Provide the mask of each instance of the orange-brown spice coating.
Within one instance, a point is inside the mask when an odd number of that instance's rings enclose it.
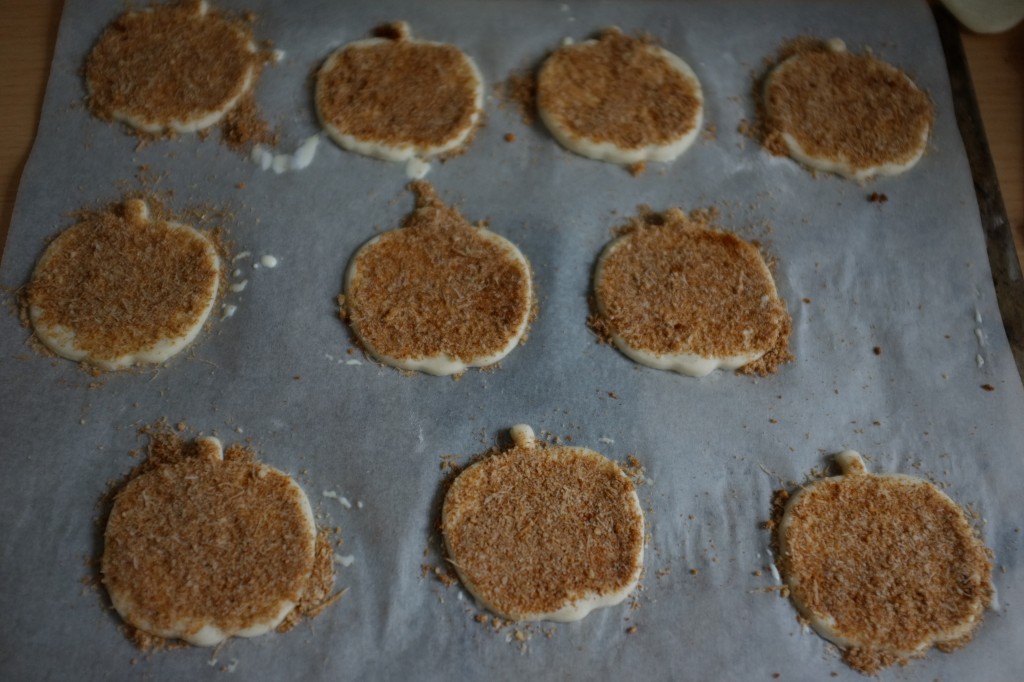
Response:
[[[284,600],[298,602],[309,585],[314,567],[314,543],[300,498],[287,476],[255,462],[251,454],[239,447],[227,448],[222,462],[207,456],[198,445],[185,446],[171,434],[155,435],[150,459],[118,493],[106,529],[102,566],[103,580],[109,591],[128,595],[133,603],[132,614],[156,629],[171,629],[183,620],[211,621],[223,630],[239,630],[274,619]]]
[[[563,47],[553,53],[541,68],[537,85],[537,103],[539,108],[576,136],[596,142],[607,142],[628,150],[675,141],[694,127],[701,104],[696,83],[673,67],[648,42],[627,36],[616,29],[609,29],[595,42]]]
[[[484,237],[455,209],[442,204],[425,181],[411,184],[418,195],[416,210],[405,219],[401,229],[386,232],[358,253],[355,260],[356,274],[348,284],[345,299],[347,317],[365,343],[378,354],[395,358],[424,358],[445,354],[465,362],[495,354],[505,347],[531,312],[530,270],[504,246]]]
[[[35,323],[49,327],[59,325],[75,331],[75,344],[96,360],[111,360],[149,348],[160,340],[180,337],[193,327],[215,292],[221,272],[211,253],[211,241],[187,229],[172,228],[161,218],[146,220],[123,207],[90,214],[57,237],[44,254],[26,291],[25,302],[41,312]]]
[[[329,58],[317,75],[316,106],[323,122],[359,139],[396,146],[436,147],[451,141],[472,125],[477,108],[476,101],[477,79],[461,51],[456,46],[398,39],[347,47]]]
[[[535,122],[537,114],[537,77],[535,72],[531,70],[511,72],[500,88],[500,94],[505,101],[513,103],[519,111],[521,121],[524,125],[531,126]]]
[[[643,544],[643,520],[635,502],[635,486],[614,463],[576,448],[514,448],[486,459],[462,472],[448,490],[443,507],[443,532],[450,556],[463,580],[498,613],[515,619],[554,611],[592,594],[605,595],[624,589],[637,577]]]
[[[86,61],[85,75],[89,91],[89,106],[95,115],[107,121],[120,114],[166,127],[171,120],[183,121],[196,118],[220,109],[241,92],[247,72],[257,69],[261,58],[250,47],[253,37],[247,24],[227,18],[213,9],[201,17],[197,11],[198,2],[193,1],[159,5],[144,11],[129,11],[122,15],[105,30]]]
[[[344,591],[332,593],[335,575],[334,564],[334,553],[328,529],[319,529],[316,538],[312,571],[304,591],[294,610],[288,614],[276,629],[277,632],[287,632],[304,620],[315,618],[340,599]]]
[[[769,77],[765,94],[767,102],[765,146],[775,153],[787,153],[781,134],[789,133],[809,156],[846,162],[855,169],[865,169],[885,164],[904,164],[917,155],[933,121],[933,108],[929,97],[915,86],[901,71],[869,55],[861,55],[824,49],[820,43],[803,41],[793,57]]]
[[[762,369],[769,372],[790,358],[787,348],[790,325],[788,312],[776,292],[771,276],[757,247],[732,234],[708,228],[708,216],[700,214],[688,216],[677,208],[661,213],[645,213],[628,223],[621,241],[603,255],[594,284],[599,308],[600,325],[607,331],[618,334],[630,347],[659,355],[692,353],[705,357],[724,357],[759,351],[774,351],[774,362]]]
[[[263,144],[273,147],[277,145],[278,137],[264,118],[253,94],[249,92],[240,99],[237,104],[226,113],[220,124],[222,141],[230,148],[241,151],[249,149],[255,144]]]
[[[849,665],[871,675],[935,639],[937,635],[954,631],[974,618],[976,627],[992,597],[990,554],[969,525],[961,509],[927,482],[887,476],[849,475],[817,482],[788,507],[784,551],[780,566],[787,579],[793,575],[800,581],[791,593],[807,612],[834,618],[837,635],[860,643],[843,653]],[[944,649],[956,648],[970,639],[970,634],[942,645]]]

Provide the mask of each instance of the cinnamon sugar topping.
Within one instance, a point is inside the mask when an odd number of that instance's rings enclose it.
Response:
[[[844,648],[844,659],[854,668],[871,676],[886,666],[925,654],[932,644],[947,652],[968,643],[993,595],[991,554],[970,526],[962,509],[930,483],[904,475],[873,475],[865,473],[859,454],[847,451],[836,459],[844,458],[845,476],[816,480],[790,499],[778,528],[782,570],[798,609],[821,634]]]
[[[810,160],[822,160],[824,169],[859,178],[878,173],[899,172],[915,162],[923,151],[933,120],[933,108],[930,100],[904,73],[868,54],[853,54],[838,46],[805,39],[786,48],[780,57],[780,62],[768,76],[764,90],[764,146],[773,153],[780,155],[790,154],[810,165],[820,165]],[[794,155],[794,143],[799,150]]]
[[[84,71],[89,92],[89,106],[95,115],[105,120],[122,120],[143,131],[158,132],[172,129],[181,132],[200,130],[216,123],[253,85],[264,57],[257,53],[249,24],[208,8],[205,2],[192,0],[126,12],[106,29],[87,59]]]
[[[113,370],[138,362],[159,362],[186,345],[200,329],[215,301],[222,276],[220,260],[211,238],[167,217],[150,217],[146,202],[137,199],[98,212],[88,213],[51,243],[40,260],[23,297],[37,335],[48,347],[62,355]]]
[[[178,637],[198,645],[212,645],[232,635],[251,636],[271,630],[298,604],[304,604],[306,613],[311,611],[310,597],[324,602],[334,580],[326,538],[317,538],[307,497],[287,475],[257,462],[252,452],[234,445],[222,452],[216,439],[202,439],[186,444],[171,431],[153,432],[149,458],[139,466],[117,494],[106,529],[102,566],[103,581],[116,608],[130,625],[155,637]],[[327,551],[327,576],[316,558]]]
[[[405,160],[414,154],[429,155],[451,150],[466,140],[479,120],[482,103],[480,77],[473,62],[455,46],[409,39],[406,25],[399,23],[381,27],[377,33],[383,37],[358,41],[343,47],[328,57],[317,75],[316,105],[321,121],[333,139],[347,149],[391,160]]]
[[[672,143],[699,127],[702,98],[697,80],[681,60],[644,40],[627,36],[616,28],[604,30],[598,40],[560,47],[547,59],[540,71],[537,87],[537,105],[550,128],[564,129],[566,136],[598,143],[609,143],[620,149],[633,150]]]
[[[443,532],[450,558],[465,586],[490,610],[508,619],[574,619],[584,616],[593,606],[617,603],[634,587],[641,569],[644,537],[643,520],[632,481],[614,463],[592,451],[579,448],[544,446],[531,438],[508,450],[488,457],[462,471],[449,490],[443,505]]]
[[[242,97],[236,105],[226,113],[221,123],[221,140],[226,146],[239,151],[250,149],[253,145],[258,144],[276,147],[278,143],[278,134],[271,129],[270,124],[266,121],[256,100],[251,92]]]
[[[757,247],[734,235],[711,227],[712,212],[694,212],[689,216],[675,207],[661,214],[644,210],[621,229],[622,236],[607,246],[599,263],[594,284],[598,313],[591,323],[599,334],[611,337],[621,349],[632,357],[631,350],[657,357],[694,355],[704,358],[748,358],[741,371],[762,374],[774,372],[779,365],[792,359],[787,347],[791,324],[784,302],[778,297],[772,277]]]
[[[497,93],[502,99],[503,103],[511,103],[517,108],[522,123],[527,126],[532,126],[536,120],[537,112],[536,92],[537,88],[536,75],[534,70],[527,69],[515,71],[509,74],[505,81],[497,85]]]
[[[389,231],[372,240],[355,255],[349,267],[342,311],[361,340],[378,359],[401,367],[439,373],[424,365],[408,365],[400,362],[444,357],[463,367],[496,363],[522,337],[531,314],[532,301],[531,276],[526,261],[512,244],[485,229],[471,226],[456,209],[442,204],[429,184],[419,181],[409,185],[417,194],[416,210],[405,219],[400,229]]]

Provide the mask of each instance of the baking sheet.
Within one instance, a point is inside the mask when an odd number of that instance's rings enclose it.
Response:
[[[519,245],[534,266],[541,311],[527,344],[506,357],[499,372],[469,372],[460,381],[399,373],[355,358],[334,307],[346,261],[378,229],[394,228],[413,205],[402,167],[349,154],[325,142],[308,170],[275,176],[211,140],[183,139],[146,145],[87,115],[78,69],[103,27],[123,9],[120,0],[66,2],[37,141],[22,180],[0,277],[7,288],[23,285],[47,238],[71,224],[68,211],[118,198],[146,164],[179,208],[204,202],[232,206],[237,216],[229,229],[238,249],[279,258],[274,270],[243,265],[249,286],[227,300],[239,309],[161,370],[88,377],[73,363],[35,356],[14,316],[0,324],[0,368],[6,399],[0,416],[5,472],[0,481],[0,675],[6,679],[220,679],[231,674],[248,679],[646,678],[664,679],[816,679],[859,679],[818,636],[800,630],[791,603],[761,589],[771,586],[767,533],[759,528],[780,478],[798,480],[844,447],[868,453],[873,470],[931,476],[979,515],[985,540],[996,552],[998,604],[970,645],[950,656],[936,652],[883,678],[1015,680],[1024,621],[1014,603],[1024,580],[1020,537],[1024,395],[1000,321],[967,161],[959,138],[937,32],[925,3],[442,2],[438,3],[223,2],[259,14],[257,33],[287,52],[283,62],[265,73],[257,97],[282,134],[286,152],[316,130],[306,76],[335,46],[361,37],[382,20],[406,19],[417,36],[456,43],[476,59],[489,88],[514,69],[530,66],[568,35],[578,40],[609,24],[653,32],[695,69],[705,87],[705,121],[716,124],[717,139],[700,141],[680,159],[634,179],[620,168],[575,157],[490,97],[486,125],[467,154],[434,167],[428,177],[446,199]],[[288,634],[231,642],[217,652],[195,649],[140,656],[121,634],[100,593],[81,584],[100,539],[98,498],[137,461],[126,455],[141,444],[135,428],[163,417],[231,441],[251,438],[265,462],[298,475],[324,522],[341,526],[352,565],[339,571],[337,586],[351,588],[339,604]],[[638,609],[611,607],[521,643],[478,625],[468,594],[421,577],[421,563],[435,560],[440,456],[468,456],[486,449],[511,425],[522,421],[620,460],[635,453],[652,482],[639,490],[652,536]],[[795,363],[762,380],[721,373],[699,380],[638,367],[610,347],[597,345],[585,325],[590,270],[611,229],[642,202],[655,208],[720,206],[724,224],[761,238],[779,263],[775,278],[793,316]],[[932,147],[913,172],[863,185],[805,172],[790,161],[769,156],[735,130],[753,117],[749,74],[789,36],[840,36],[906,69],[937,103]],[[344,510],[324,489],[364,502],[363,509]],[[884,206],[865,200],[872,190],[889,196]]]

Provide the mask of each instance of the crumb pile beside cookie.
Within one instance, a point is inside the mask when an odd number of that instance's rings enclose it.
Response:
[[[694,376],[704,376],[717,368],[738,369],[748,373],[767,374],[791,359],[788,347],[791,321],[784,302],[780,299],[771,274],[758,248],[737,236],[711,227],[711,214],[699,211],[689,215],[674,207],[661,214],[645,210],[622,229],[623,234],[605,247],[595,271],[594,290],[597,312],[592,324],[600,335],[607,336],[625,355],[642,364]]]
[[[212,239],[191,227],[163,217],[152,216],[146,201],[132,198],[119,206],[91,213],[53,240],[40,259],[24,295],[28,316],[38,339],[56,354],[104,369],[120,369],[139,363],[160,363],[186,347],[201,330],[217,299],[222,273],[221,260]]]
[[[844,475],[811,482],[790,498],[777,529],[783,574],[798,610],[818,633],[843,648],[845,661],[863,673],[874,674],[886,666],[925,654],[933,645],[948,652],[969,642],[992,598],[991,555],[968,522],[962,509],[931,483],[904,475],[873,475],[866,472],[861,455],[850,450],[836,456]]]
[[[205,1],[193,0],[127,11],[105,30],[87,58],[85,72],[89,106],[95,115],[106,120],[118,120],[142,131],[152,133],[201,131],[220,121],[252,87],[258,75],[263,57],[258,53],[250,25],[210,8]]]
[[[402,227],[374,237],[352,257],[346,273],[342,313],[365,348],[378,361],[403,369],[442,375],[457,374],[469,367],[484,367],[498,362],[522,340],[532,315],[533,299],[530,267],[522,253],[511,242],[484,228],[471,226],[457,210],[440,202],[430,185],[420,180],[410,185],[417,194],[416,210],[405,219]]]
[[[114,606],[127,624],[145,634],[168,639],[181,639],[198,646],[213,646],[232,636],[252,637],[291,623],[285,620],[298,608],[301,614],[325,601],[333,583],[332,555],[324,537],[319,538],[307,496],[288,475],[258,462],[250,452],[236,445],[224,451],[216,438],[203,438],[187,445],[172,433],[154,434],[149,457],[117,494],[105,531],[101,576]]]
[[[700,84],[692,69],[677,56],[650,42],[628,36],[616,28],[608,28],[597,39],[560,47],[542,64],[537,81],[537,105],[540,116],[557,141],[572,151],[594,159],[626,164],[648,161],[671,161],[684,152],[696,138],[703,119],[703,96]]]
[[[488,457],[461,472],[446,494],[442,514],[442,529],[448,554],[463,584],[484,608],[511,620],[573,621],[584,617],[593,609],[618,604],[633,590],[639,580],[643,561],[644,523],[634,484],[616,464],[593,451],[582,448],[544,446],[536,442],[531,427],[522,424],[511,429],[515,447]]]

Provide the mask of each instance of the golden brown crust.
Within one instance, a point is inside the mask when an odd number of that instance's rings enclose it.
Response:
[[[395,147],[414,146],[424,148],[440,147],[464,134],[473,124],[478,111],[477,103],[478,79],[463,53],[453,45],[408,40],[396,33],[394,38],[346,46],[327,59],[317,76],[316,105],[322,121],[342,133],[364,141]]]
[[[607,142],[623,149],[638,149],[653,145],[662,145],[677,140],[695,126],[701,103],[697,84],[674,67],[649,42],[627,36],[617,29],[608,29],[596,41],[563,47],[555,51],[542,66],[537,83],[537,106],[575,136],[598,143]]]
[[[845,661],[867,675],[914,655],[922,655],[934,643],[947,650],[965,644],[982,619],[983,611],[992,598],[990,553],[971,528],[962,510],[931,484],[904,476],[848,475],[814,482],[791,500],[779,528],[782,553],[780,567],[804,616],[833,621],[834,636],[851,643],[844,651]]]
[[[706,358],[735,356],[755,352],[767,353],[760,362],[747,370],[766,374],[792,358],[787,348],[791,321],[758,248],[735,235],[710,228],[710,214],[695,212],[689,216],[677,208],[662,213],[644,212],[625,226],[623,236],[603,253],[593,285],[598,305],[601,331],[619,335],[631,348],[658,355],[692,353]]]
[[[197,1],[155,6],[143,11],[129,11],[122,15],[105,30],[85,62],[85,76],[89,91],[89,106],[95,115],[106,120],[125,115],[165,128],[173,121],[188,121],[221,109],[241,93],[248,72],[255,74],[261,58],[251,47],[253,39],[250,27],[244,22],[230,19],[213,9],[200,16]]]
[[[591,451],[566,447],[528,448],[520,446],[485,459],[461,472],[446,494],[443,511],[443,534],[452,560],[465,584],[496,613],[515,619],[555,612],[578,599],[622,591],[638,577],[643,545],[643,520],[636,502],[634,483],[615,464]]]
[[[507,346],[532,312],[530,269],[503,244],[482,236],[480,228],[470,225],[457,210],[440,202],[429,184],[421,181],[410,185],[418,194],[417,209],[406,218],[401,229],[385,232],[355,255],[355,274],[348,283],[344,299],[345,313],[361,339],[378,355],[401,359],[418,359],[445,355],[466,362],[496,354]]]
[[[767,78],[765,92],[765,147],[777,155],[790,153],[782,135],[790,134],[808,156],[836,162],[844,162],[857,171],[893,164],[903,165],[913,160],[920,152],[933,120],[933,107],[927,95],[916,87],[904,73],[870,55],[831,50],[819,42],[805,40],[785,52],[786,57]]]

